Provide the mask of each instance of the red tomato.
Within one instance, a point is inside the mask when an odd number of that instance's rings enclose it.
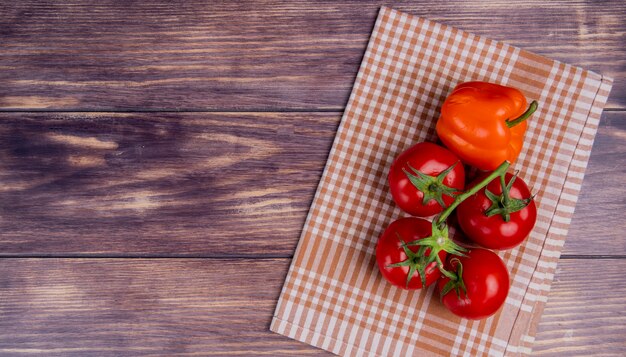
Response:
[[[414,217],[405,217],[392,222],[382,234],[377,244],[376,255],[378,266],[383,276],[392,284],[404,289],[421,289],[424,284],[428,286],[435,282],[441,275],[437,267],[436,260],[427,264],[427,258],[431,249],[422,249],[417,245],[407,245],[407,243],[431,236],[432,232],[432,223],[426,220]],[[438,255],[443,262],[447,254],[445,251],[440,251]]]
[[[437,287],[445,307],[456,315],[468,319],[482,319],[493,315],[503,304],[508,294],[510,284],[508,272],[504,263],[497,254],[487,249],[475,248],[466,253],[465,257],[450,256],[446,264],[446,270],[455,271],[460,278],[456,283],[449,278],[444,276],[437,282]]]
[[[481,246],[492,249],[508,249],[519,245],[529,234],[535,225],[537,214],[536,206],[528,187],[521,178],[516,177],[512,183],[513,175],[506,173],[505,178],[509,194],[508,204],[503,203],[503,196],[502,184],[499,179],[495,179],[477,193],[461,203],[457,209],[457,219],[462,230],[471,240]],[[469,187],[473,186],[487,176],[485,173],[472,182]]]
[[[428,142],[421,142],[408,149],[399,155],[392,164],[388,177],[392,197],[398,206],[404,211],[414,216],[427,217],[441,212],[444,207],[450,205],[454,199],[453,195],[464,189],[465,173],[464,167],[457,156],[448,150],[438,145]]]

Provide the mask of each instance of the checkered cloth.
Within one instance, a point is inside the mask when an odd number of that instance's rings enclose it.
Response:
[[[529,353],[576,203],[600,117],[611,87],[611,79],[507,45],[383,7],[380,12],[306,222],[271,324],[271,330],[340,355],[416,356],[431,355],[525,355]],[[524,149],[515,166],[537,195],[538,221],[528,240],[518,248],[500,253],[510,272],[511,286],[505,305],[496,315],[481,321],[458,319],[439,303],[434,287],[421,291],[405,291],[392,286],[383,279],[375,263],[375,248],[379,236],[390,222],[404,215],[392,201],[386,179],[388,169],[396,156],[416,142],[436,140],[435,127],[442,102],[456,84],[472,80],[488,81],[518,88],[529,98],[540,102],[539,109],[529,120]]]

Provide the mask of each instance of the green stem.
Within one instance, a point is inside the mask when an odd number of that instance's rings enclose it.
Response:
[[[500,176],[500,181],[502,189],[502,202],[505,207],[508,207],[510,201],[509,194],[505,180],[505,176],[504,174]]]
[[[500,166],[478,184],[473,187],[467,191],[457,196],[451,205],[446,208],[437,219],[437,225],[440,226],[445,223],[446,220],[458,205],[468,198],[471,197],[497,177],[504,174],[511,164],[507,161],[504,161]]]
[[[439,258],[437,254],[436,258],[437,264],[438,262],[437,267],[443,275],[447,277],[452,280],[456,280],[457,278],[455,274],[444,269],[444,265],[440,258]]]
[[[505,121],[508,127],[511,128],[519,124],[528,118],[535,112],[538,107],[538,105],[537,101],[532,101],[528,108],[522,115],[517,118]]]

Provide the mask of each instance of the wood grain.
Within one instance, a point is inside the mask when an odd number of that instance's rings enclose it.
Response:
[[[158,114],[1,114],[0,135],[0,252],[6,253],[100,253],[104,254],[143,253],[204,254],[214,256],[256,256],[292,253],[322,171],[339,119],[339,114],[236,113]]]
[[[25,0],[3,3],[0,7],[0,41],[3,45],[0,60],[0,109],[122,110],[131,109],[212,110],[342,109],[346,103],[379,8],[386,5],[526,49],[562,61],[616,78],[608,108],[626,108],[626,24],[623,20],[626,4],[622,1],[586,2],[555,1],[548,3],[533,0],[513,3],[502,0],[488,1],[346,1],[342,2],[314,1],[153,1],[147,2],[110,0],[93,2],[71,1],[58,2]]]
[[[220,355],[329,355],[322,351],[268,331],[273,312],[289,263],[288,259],[245,260],[209,259],[1,259],[0,264],[0,313],[0,354],[36,352],[52,355],[100,356],[126,354],[158,355],[185,354]],[[626,267],[625,260],[567,260],[560,262],[555,282],[539,330],[535,350],[539,355],[586,355],[605,352],[625,352],[622,338],[626,331],[626,314],[614,312],[621,311],[626,293],[622,272]]]
[[[319,354],[311,347],[270,332],[269,324],[288,266],[288,260],[140,260],[120,259],[112,260],[2,259],[0,263],[0,312],[0,354],[35,353],[82,356],[204,354],[219,355],[270,355]]]
[[[75,254],[201,256],[273,256],[290,257],[294,250],[340,119],[340,113],[155,113],[109,114],[97,113],[56,114],[2,113],[0,117],[0,236],[0,255],[71,255]],[[626,228],[622,215],[626,207],[626,186],[621,184],[625,165],[626,112],[604,114],[592,154],[590,164],[565,249],[564,254],[626,254],[626,244],[620,235]]]
[[[623,181],[626,176],[626,112],[605,112],[602,118],[585,175],[583,185],[562,254],[573,254],[626,255],[626,241],[623,234],[626,230],[626,221],[623,216],[626,211],[626,186]]]
[[[607,355],[622,356],[626,355],[626,314],[623,309],[626,304],[626,283],[623,273],[626,268],[626,260],[560,260],[556,274],[538,330],[537,338],[532,351],[537,355],[568,356],[598,356]]]

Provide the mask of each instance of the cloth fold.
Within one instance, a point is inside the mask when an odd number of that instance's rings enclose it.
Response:
[[[578,196],[601,114],[612,84],[612,79],[495,41],[479,37],[445,25],[383,7],[380,11],[356,80],[305,224],[270,327],[273,331],[340,355],[387,356],[436,355],[529,355]],[[422,291],[405,291],[392,286],[382,279],[375,262],[375,249],[379,234],[395,219],[405,216],[394,204],[389,193],[386,176],[393,159],[406,148],[419,141],[436,141],[435,126],[443,100],[457,83],[472,80],[488,81],[518,88],[530,99],[540,102],[539,110],[529,119],[524,148],[515,166],[537,195],[538,221],[529,238],[520,247],[500,253],[510,272],[511,288],[505,305],[496,315],[481,321],[462,320],[449,313],[439,302],[433,287]]]

